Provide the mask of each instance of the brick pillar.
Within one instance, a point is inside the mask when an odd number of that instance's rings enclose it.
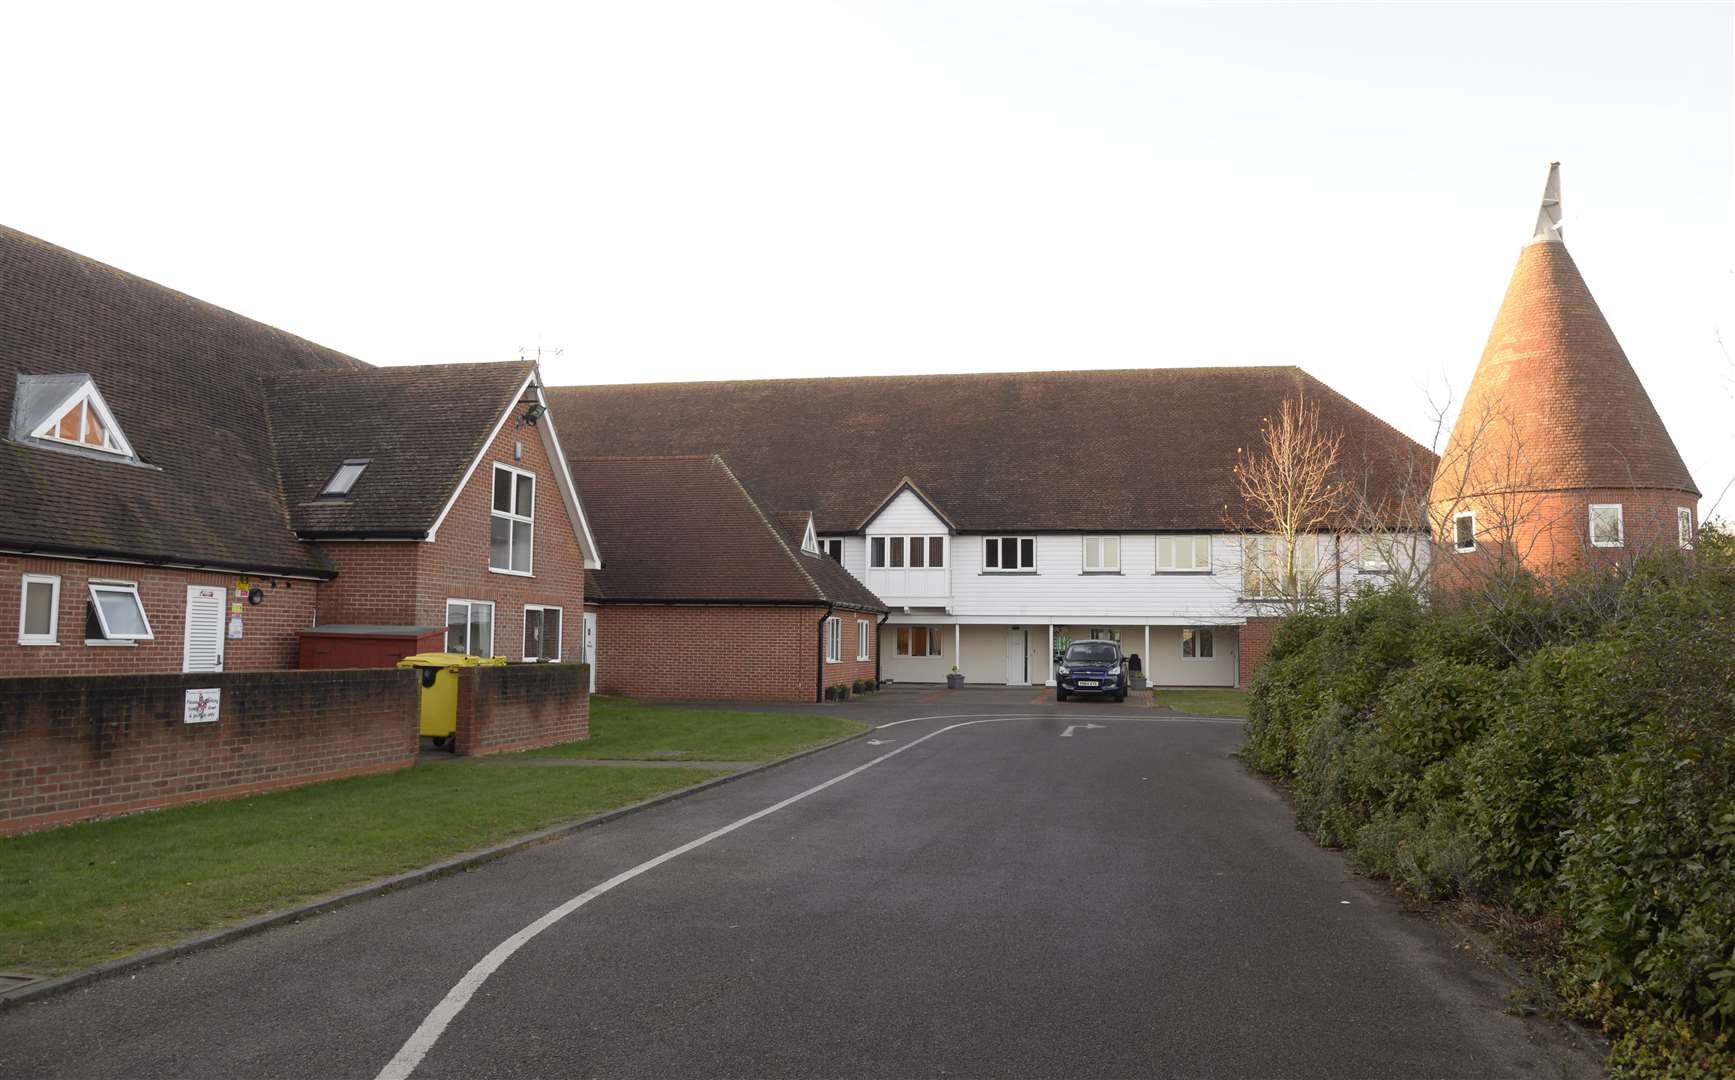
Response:
[[[1238,683],[1243,688],[1249,687],[1254,673],[1263,663],[1268,652],[1272,637],[1282,621],[1281,617],[1255,617],[1249,619],[1239,630],[1238,662],[1239,666]]]

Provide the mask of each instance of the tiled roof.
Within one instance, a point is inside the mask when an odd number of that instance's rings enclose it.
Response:
[[[762,511],[721,458],[709,455],[576,459],[569,463],[601,549],[608,553],[604,568],[586,574],[599,580],[593,597],[615,602],[641,601],[758,604],[833,604],[843,607],[883,612],[885,605],[832,559],[802,553],[772,516]]]
[[[1699,493],[1674,443],[1563,242],[1536,241],[1524,246],[1465,399],[1433,490],[1438,503],[1513,486],[1534,490],[1647,488]]]
[[[1276,415],[1284,400],[1301,395],[1320,406],[1324,427],[1343,434],[1343,465],[1367,482],[1375,500],[1388,500],[1418,476],[1424,486],[1436,463],[1432,453],[1296,367],[1247,367],[879,377],[565,387],[548,391],[571,457],[721,453],[763,506],[813,508],[820,533],[853,532],[906,476],[961,530],[1175,530],[1223,528],[1226,505],[1238,499],[1233,471],[1237,450],[1255,445],[1263,418]]]
[[[382,535],[421,536],[430,528],[535,367],[529,360],[290,373],[266,381],[272,427],[291,524],[301,536]],[[320,492],[347,458],[370,461],[347,499],[320,498]]]
[[[315,549],[297,542],[289,529],[266,423],[264,376],[311,370],[342,371],[365,367],[349,357],[0,225],[0,416],[11,416],[18,375],[90,374],[140,459],[140,465],[0,441],[0,547],[69,554],[101,554],[263,571],[324,574],[329,571]]]

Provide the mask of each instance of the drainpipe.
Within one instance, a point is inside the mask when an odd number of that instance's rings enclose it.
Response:
[[[881,644],[883,636],[880,631],[889,619],[891,613],[889,610],[878,619],[875,628],[875,638],[873,643],[875,668],[875,683],[877,687],[882,681],[882,651]]]
[[[1334,533],[1334,612],[1341,614],[1342,610],[1342,569],[1341,546],[1341,533]]]
[[[817,655],[816,682],[816,702],[823,702],[823,697],[825,685],[824,680],[827,641],[826,628],[826,622],[835,612],[835,606],[828,606],[826,613],[819,619],[817,639],[818,644]]]

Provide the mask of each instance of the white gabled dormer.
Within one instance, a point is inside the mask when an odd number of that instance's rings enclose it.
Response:
[[[821,552],[811,516],[809,516],[806,523],[800,550],[807,554],[818,556]]]
[[[19,374],[16,378],[11,434],[12,440],[71,448],[133,462],[137,462],[137,455],[89,374],[74,374],[39,376]]]
[[[951,592],[952,523],[910,479],[905,477],[861,524],[867,540],[867,564],[866,585],[893,606],[945,607]]]

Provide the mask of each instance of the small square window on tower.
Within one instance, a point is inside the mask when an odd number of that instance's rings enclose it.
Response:
[[[1692,549],[1694,545],[1694,533],[1693,510],[1688,507],[1679,507],[1678,512],[1678,532],[1679,546],[1684,549]]]
[[[1454,549],[1459,552],[1471,552],[1476,550],[1476,528],[1474,511],[1467,511],[1456,514],[1454,518]]]
[[[1592,545],[1599,547],[1619,547],[1624,545],[1624,539],[1622,505],[1618,504],[1593,504],[1590,508],[1590,534]]]

